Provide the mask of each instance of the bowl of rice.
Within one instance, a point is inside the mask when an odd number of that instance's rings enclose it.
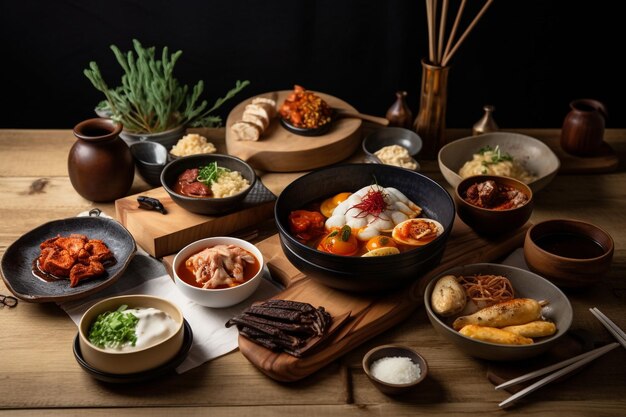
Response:
[[[176,204],[191,212],[206,215],[219,215],[234,211],[240,206],[256,182],[256,173],[247,163],[233,156],[220,154],[201,154],[182,157],[171,161],[163,170],[161,174],[161,184]]]
[[[207,138],[198,134],[192,133],[184,136],[175,144],[169,152],[169,159],[176,159],[187,156],[202,154],[211,154],[216,153],[217,150],[214,144],[208,141]]]
[[[476,175],[496,175],[514,178],[528,185],[535,193],[547,186],[556,175],[560,165],[560,161],[551,149],[544,143],[537,139],[521,134],[506,132],[495,132],[456,140],[442,147],[438,155],[438,161],[439,167],[446,181],[454,188],[464,179]]]

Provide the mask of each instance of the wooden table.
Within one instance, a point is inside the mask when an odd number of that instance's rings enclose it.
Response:
[[[521,406],[505,411],[499,410],[497,404],[509,395],[495,390],[485,376],[490,363],[465,356],[435,333],[428,321],[422,306],[404,324],[376,337],[310,377],[296,383],[284,384],[268,379],[236,351],[183,374],[136,386],[117,386],[100,383],[83,372],[74,359],[71,347],[77,329],[65,313],[54,304],[30,304],[22,301],[15,309],[0,309],[0,415],[27,416],[38,414],[65,416],[85,416],[127,414],[148,416],[191,415],[231,416],[240,415],[272,416],[276,414],[309,416],[380,415],[407,416],[419,415],[532,413],[536,415],[573,416],[626,415],[626,351],[619,349],[594,362],[580,373],[562,382],[548,386],[533,394]],[[95,206],[74,192],[67,175],[67,154],[74,141],[71,130],[2,130],[0,137],[0,254],[22,234],[49,220],[73,216]],[[537,195],[532,221],[554,218],[577,218],[592,222],[608,230],[614,236],[616,249],[612,271],[602,282],[586,291],[569,294],[575,313],[575,326],[589,331],[596,341],[607,343],[612,338],[586,309],[596,305],[626,330],[626,173],[621,165],[617,172],[611,174],[558,176],[546,189]],[[361,360],[365,352],[373,346],[387,343],[400,343],[416,347],[426,358],[430,367],[429,377],[412,395],[398,399],[387,397],[374,388],[362,371]],[[262,181],[277,194],[299,174],[263,174]],[[622,157],[626,154],[626,130],[607,131],[607,140]],[[519,131],[543,139],[555,138],[560,132],[556,129]],[[444,184],[435,162],[423,163],[423,173]],[[203,132],[223,149],[223,129]],[[137,177],[130,193],[141,192],[149,187]],[[44,177],[48,184],[39,192],[31,188],[31,183]],[[97,204],[105,212],[114,213],[113,204]],[[466,131],[450,131],[451,138],[465,136]],[[8,295],[8,289],[0,282],[0,293]]]

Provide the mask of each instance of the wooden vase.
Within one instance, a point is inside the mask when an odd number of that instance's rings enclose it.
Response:
[[[432,65],[425,60],[422,60],[422,79],[420,97],[420,106],[418,114],[414,122],[414,129],[421,138],[423,142],[423,149],[421,155],[426,159],[435,159],[440,149],[446,144],[445,131],[445,124],[447,101],[447,93],[448,75],[450,67],[443,67]]]

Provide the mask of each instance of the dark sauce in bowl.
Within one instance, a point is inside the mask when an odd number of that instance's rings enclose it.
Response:
[[[589,259],[601,256],[605,253],[604,247],[596,241],[584,235],[573,233],[552,233],[539,237],[534,243],[542,249],[555,255],[568,258],[579,259]]]

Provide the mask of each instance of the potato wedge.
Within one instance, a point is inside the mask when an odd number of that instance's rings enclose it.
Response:
[[[448,275],[439,279],[434,286],[431,296],[431,307],[435,313],[444,317],[448,317],[460,313],[465,307],[467,300],[467,296],[465,290],[453,275]]]

